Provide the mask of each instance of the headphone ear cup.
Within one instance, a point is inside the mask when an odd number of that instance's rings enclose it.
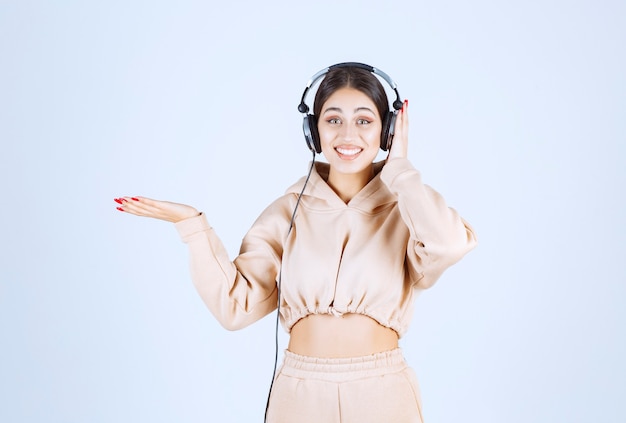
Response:
[[[315,115],[308,114],[304,117],[303,124],[303,130],[306,143],[309,150],[318,154],[321,153],[321,145],[317,125],[317,119]]]
[[[383,121],[382,129],[381,134],[380,148],[384,151],[388,151],[391,147],[392,141],[395,131],[395,124],[397,113],[396,111],[392,112],[388,112]]]

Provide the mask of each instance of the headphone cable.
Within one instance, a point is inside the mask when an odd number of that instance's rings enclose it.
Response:
[[[267,423],[267,414],[269,407],[270,398],[276,375],[278,358],[279,341],[278,336],[279,328],[281,297],[282,267],[282,256],[281,259],[277,284],[277,308],[275,326],[275,351],[274,364],[271,383],[269,389],[264,418],[264,423]],[[298,196],[291,218],[287,235],[288,237],[293,227],[297,210],[298,208],[304,192],[310,178],[315,162],[316,155],[314,150],[312,151],[313,155],[310,167],[302,189]]]

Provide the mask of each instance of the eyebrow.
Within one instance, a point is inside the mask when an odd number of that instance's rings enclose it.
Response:
[[[341,108],[337,107],[329,107],[323,111],[323,115],[324,114],[328,112],[343,112]],[[356,113],[360,111],[368,111],[374,114],[374,111],[368,107],[359,107],[354,110],[355,114]]]

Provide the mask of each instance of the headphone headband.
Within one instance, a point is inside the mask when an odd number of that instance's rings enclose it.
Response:
[[[396,95],[396,99],[392,105],[395,110],[400,110],[402,107],[402,102],[395,82],[384,72],[372,66],[357,62],[343,62],[328,67],[321,70],[314,74],[308,82],[302,95],[301,101],[298,107],[298,112],[305,114],[309,113],[309,108],[305,101],[307,93],[313,85],[330,71],[337,68],[354,67],[366,70],[382,78],[392,89]]]

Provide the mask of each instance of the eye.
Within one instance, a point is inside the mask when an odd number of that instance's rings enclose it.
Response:
[[[360,118],[362,119],[358,119],[357,122],[358,125],[367,125],[371,123],[372,122],[366,119]]]
[[[341,123],[341,120],[338,118],[329,118],[331,119],[327,119],[327,122],[332,125],[337,125]]]

